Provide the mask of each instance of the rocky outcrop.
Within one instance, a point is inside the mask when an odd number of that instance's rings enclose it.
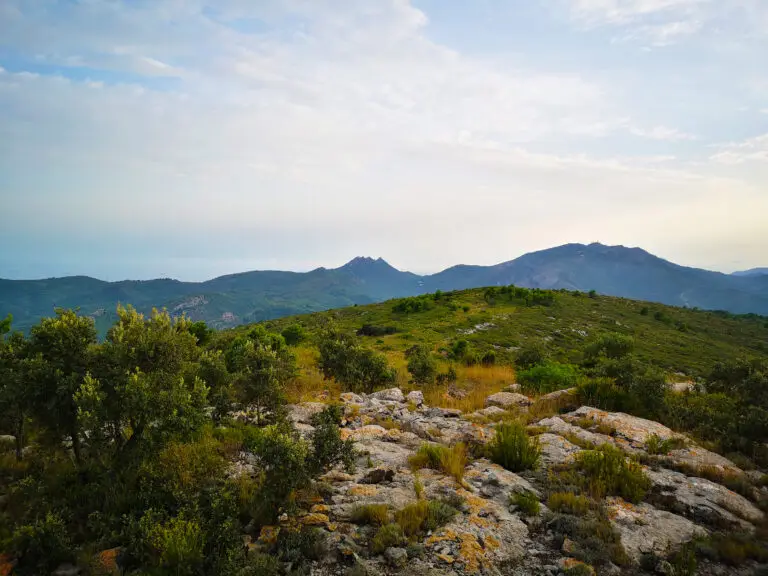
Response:
[[[521,394],[512,392],[498,392],[488,397],[485,402],[487,407],[496,406],[506,410],[517,407],[524,407],[529,406],[532,402],[529,398]]]

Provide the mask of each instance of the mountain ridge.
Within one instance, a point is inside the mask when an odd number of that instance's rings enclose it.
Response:
[[[673,305],[725,310],[735,313],[768,314],[768,274],[732,275],[674,264],[637,247],[571,243],[526,254],[511,260],[488,266],[458,264],[435,274],[421,275],[397,269],[380,257],[358,256],[338,268],[317,268],[308,272],[277,271],[248,271],[221,276],[201,282],[187,282],[171,279],[105,281],[87,276],[75,276],[37,280],[0,280],[0,315],[13,314],[15,327],[26,330],[42,316],[52,315],[54,307],[77,308],[94,317],[99,327],[110,324],[117,304],[131,304],[143,312],[155,307],[184,311],[195,320],[203,320],[218,328],[290,315],[373,302],[431,292],[513,284],[533,288],[582,290]]]

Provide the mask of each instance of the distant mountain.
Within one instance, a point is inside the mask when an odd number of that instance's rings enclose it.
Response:
[[[763,267],[761,268],[755,268],[743,271],[732,272],[732,276],[753,276],[768,275],[768,268]]]
[[[224,276],[198,283],[164,279],[145,281],[106,282],[83,276],[37,280],[0,280],[0,316],[14,314],[14,328],[26,330],[44,316],[52,314],[55,307],[79,307],[83,313],[93,316],[102,334],[114,320],[117,303],[131,304],[141,311],[149,311],[153,307],[166,308],[173,314],[187,313],[194,320],[204,320],[214,327],[221,328],[283,316],[366,303],[429,292],[508,284],[530,287],[581,290],[681,306],[728,310],[735,313],[768,314],[768,274],[731,275],[680,266],[652,255],[642,249],[619,246],[569,244],[524,255],[514,260],[492,266],[458,265],[433,275],[422,276],[397,270],[382,259],[358,257],[337,269],[319,268],[309,272],[254,271]]]

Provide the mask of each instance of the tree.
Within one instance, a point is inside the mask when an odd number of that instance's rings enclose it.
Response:
[[[78,464],[82,463],[81,444],[77,405],[73,397],[82,384],[87,373],[91,347],[96,344],[96,332],[93,318],[80,316],[73,310],[56,309],[56,317],[43,319],[31,329],[29,346],[31,354],[37,355],[41,363],[35,379],[28,383],[35,388],[31,391],[33,409],[38,422],[44,427],[61,443],[67,438],[71,439],[73,453]]]
[[[105,342],[93,354],[93,374],[88,373],[75,397],[80,422],[88,428],[90,444],[117,455],[137,454],[172,437],[187,437],[204,422],[208,389],[196,373],[194,362],[199,354],[195,336],[188,330],[189,322],[186,318],[172,319],[167,313],[154,310],[147,319],[131,307],[118,309],[119,320],[109,331]]]
[[[0,430],[9,431],[15,438],[15,452],[17,461],[21,461],[25,440],[25,426],[30,400],[30,390],[28,385],[31,380],[30,376],[34,374],[34,367],[39,366],[37,362],[27,357],[28,344],[24,337],[21,333],[15,333],[6,339],[3,335],[10,330],[10,321],[5,321],[0,324]]]
[[[292,324],[284,329],[281,333],[286,342],[290,346],[295,346],[300,343],[306,339],[306,334],[302,326],[298,324]]]
[[[386,357],[362,346],[350,336],[332,331],[325,334],[319,342],[320,359],[319,366],[326,380],[332,378],[345,386],[349,389],[357,391],[372,392],[377,388],[393,383],[396,378],[396,373],[388,364]]]
[[[197,321],[189,324],[188,329],[196,338],[198,346],[206,346],[211,340],[215,330],[210,329],[204,321]]]
[[[223,352],[217,350],[204,352],[199,359],[198,377],[209,387],[208,400],[213,409],[213,418],[216,423],[220,423],[221,419],[230,411],[234,396],[234,375],[229,372]]]
[[[241,337],[233,342],[226,354],[227,364],[230,371],[238,373],[236,380],[239,394],[243,402],[256,408],[257,425],[261,426],[279,420],[282,415],[285,402],[284,393],[285,386],[296,374],[296,359],[281,335],[268,332],[261,326],[256,326],[245,338]]]
[[[432,355],[430,350],[425,346],[421,345],[417,345],[407,350],[406,355],[408,361],[407,368],[412,377],[414,383],[420,385],[425,385],[434,383],[438,370],[437,362]]]

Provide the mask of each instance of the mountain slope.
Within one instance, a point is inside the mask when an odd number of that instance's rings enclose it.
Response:
[[[338,269],[319,268],[310,272],[256,271],[229,275],[198,283],[164,279],[141,281],[106,282],[84,276],[28,281],[0,280],[0,315],[13,314],[15,328],[26,330],[44,316],[52,314],[55,307],[79,307],[83,313],[93,315],[101,332],[113,322],[117,303],[132,304],[143,312],[155,307],[164,307],[177,314],[184,312],[195,320],[203,320],[219,328],[283,316],[368,303],[429,292],[514,284],[527,287],[554,288],[589,291],[674,305],[726,310],[736,313],[768,314],[768,275],[729,275],[676,265],[639,249],[616,246],[570,244],[527,254],[511,261],[492,266],[455,266],[434,275],[421,276],[397,270],[382,259],[356,258]]]
[[[768,267],[761,267],[759,268],[755,268],[743,271],[732,272],[732,276],[751,276],[768,275]]]

